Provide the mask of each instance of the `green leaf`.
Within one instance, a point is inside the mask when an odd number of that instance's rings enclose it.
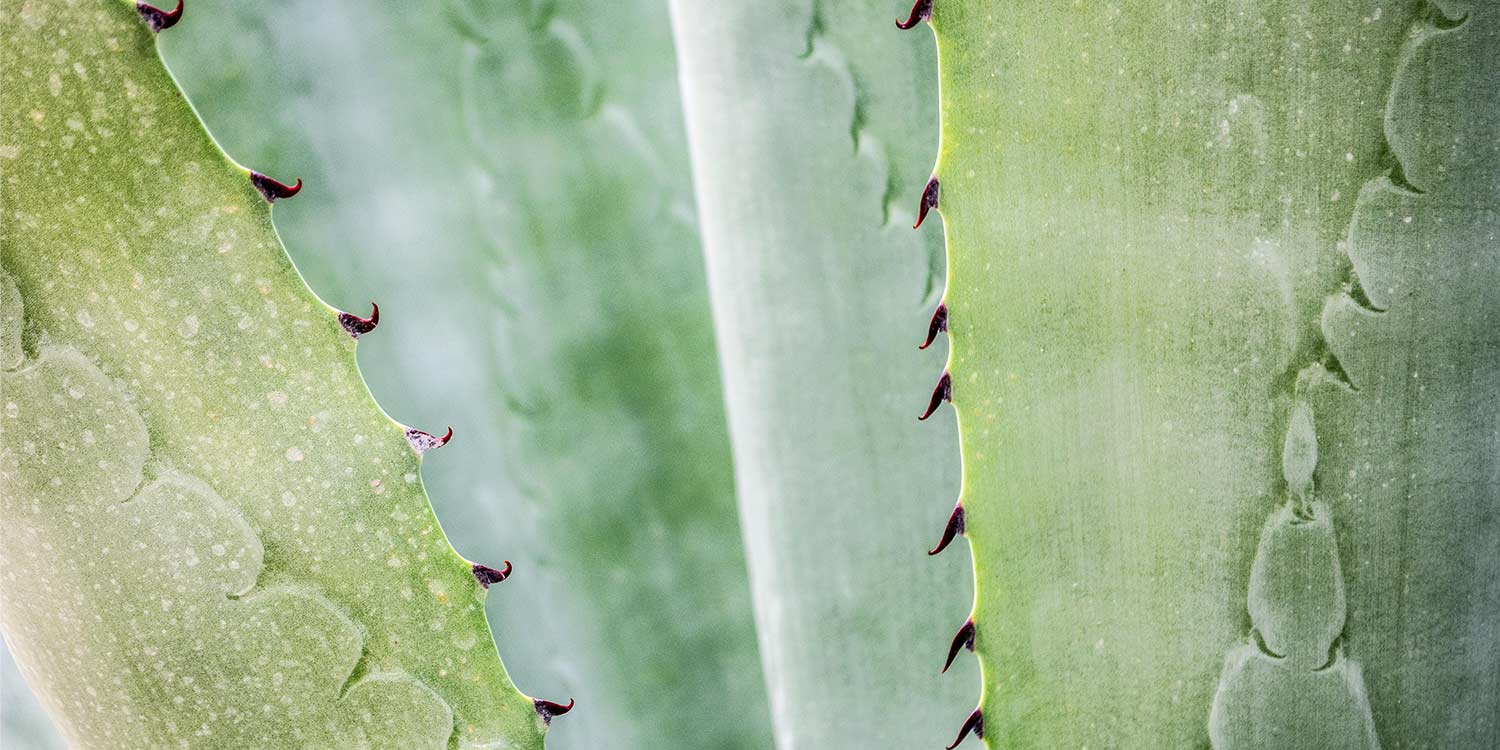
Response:
[[[303,176],[310,188],[295,201],[277,207],[276,224],[312,284],[340,306],[361,311],[374,299],[384,313],[379,334],[361,341],[360,362],[382,404],[404,422],[456,426],[458,438],[423,467],[440,517],[464,553],[492,564],[509,558],[517,567],[490,615],[518,684],[540,696],[577,698],[579,707],[548,734],[550,748],[765,748],[772,741],[734,500],[729,450],[664,2],[654,0],[609,3],[435,2],[383,6],[323,0],[276,5],[197,0],[182,24],[163,37],[164,55],[210,127],[231,152],[281,174]]]
[[[277,242],[263,197],[206,134],[156,56],[153,35],[131,3],[26,4],[7,13],[0,62],[0,184],[4,185],[0,334],[5,439],[0,445],[0,566],[6,591],[0,625],[21,669],[72,744],[81,747],[541,747],[544,726],[530,700],[512,688],[484,621],[484,590],[440,530],[418,478],[420,460],[402,431],[369,398],[336,315],[307,289]]]
[[[967,528],[977,568],[977,647],[984,665],[983,738],[994,747],[1480,748],[1500,743],[1494,617],[1500,609],[1500,482],[1495,448],[1500,324],[1496,255],[1497,15],[1489,8],[1403,3],[1053,5],[1022,8],[983,0],[938,0],[931,17],[941,53],[943,144],[938,173],[949,251],[953,402],[960,416]]]
[[[931,559],[926,555],[958,495],[956,448],[951,429],[915,419],[942,367],[939,353],[916,351],[932,311],[941,261],[936,231],[912,232],[913,211],[933,158],[935,124],[932,53],[892,28],[890,15],[857,2],[679,2],[672,3],[691,149],[752,583],[778,744],[786,748],[926,747],[962,717],[975,680],[967,667],[939,676],[950,635],[964,622],[968,574],[961,552]]]

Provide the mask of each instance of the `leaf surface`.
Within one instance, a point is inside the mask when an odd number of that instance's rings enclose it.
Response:
[[[961,553],[931,559],[926,554],[957,496],[956,448],[950,427],[915,420],[940,370],[941,354],[916,351],[936,299],[941,260],[935,231],[912,233],[913,207],[931,165],[935,124],[932,54],[895,31],[886,12],[855,2],[684,2],[672,3],[687,121],[756,613],[779,748],[925,747],[961,717],[974,672],[939,673],[950,636],[964,620],[968,573]]]
[[[513,689],[484,619],[484,590],[438,526],[419,480],[420,459],[402,430],[373,403],[354,363],[353,344],[332,311],[311,293],[279,245],[264,198],[208,136],[156,55],[154,38],[132,3],[83,2],[7,5],[0,84],[5,140],[0,169],[5,221],[0,227],[0,385],[5,397],[0,449],[0,568],[6,596],[0,626],[25,675],[74,747],[541,748],[545,728],[530,699]]]
[[[361,363],[382,403],[405,421],[458,427],[459,437],[423,467],[439,512],[460,550],[494,565],[512,559],[517,569],[490,615],[518,683],[544,697],[576,697],[580,708],[552,726],[549,748],[765,748],[771,738],[734,499],[729,449],[690,184],[670,35],[663,2],[429,2],[375,7],[363,2],[304,2],[273,6],[202,0],[163,43],[165,56],[212,130],[234,152],[323,188],[277,208],[277,225],[315,286],[352,310],[376,300],[385,314],[379,333],[362,342]]]
[[[1490,6],[1339,2],[1013,6],[982,0],[938,0],[931,17],[941,56],[943,144],[937,175],[948,242],[953,395],[963,444],[964,504],[977,572],[977,648],[984,665],[984,740],[993,747],[1478,748],[1496,744],[1500,637],[1487,626],[1500,611],[1495,398],[1500,381],[1495,258],[1496,15]]]

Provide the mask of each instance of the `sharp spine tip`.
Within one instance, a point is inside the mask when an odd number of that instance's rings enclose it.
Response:
[[[906,21],[896,20],[896,27],[903,30],[908,30],[914,27],[920,22],[925,21],[930,19],[932,7],[932,0],[916,0],[912,8]]]
[[[918,229],[925,220],[930,209],[937,208],[939,204],[940,192],[939,180],[935,177],[931,177],[925,187],[920,200],[918,217],[912,228]]]
[[[544,723],[549,726],[552,718],[565,714],[572,710],[575,704],[575,700],[570,698],[569,702],[565,706],[556,702],[539,699],[533,699],[534,708]]]
[[[966,719],[953,743],[947,746],[947,750],[954,750],[968,735],[972,731],[974,735],[977,739],[983,739],[983,720],[981,708],[976,708]]]
[[[367,318],[362,318],[351,313],[340,311],[338,318],[339,323],[349,336],[355,339],[374,330],[379,324],[380,315],[378,305],[372,301],[372,314]]]
[[[504,560],[504,570],[499,570],[476,563],[472,565],[472,572],[478,582],[483,588],[488,589],[492,585],[506,580],[511,574],[513,567],[510,561]]]
[[[138,13],[153,32],[159,32],[174,26],[180,21],[184,8],[184,0],[177,0],[175,7],[170,11],[164,11],[147,3],[138,1],[136,5]]]
[[[948,332],[948,310],[945,303],[940,303],[933,314],[924,343],[919,346],[919,350],[924,350],[930,346],[935,340],[939,332]]]
[[[927,553],[930,557],[943,552],[957,536],[965,533],[965,511],[961,504],[956,504],[945,527],[942,537],[938,545]]]
[[[262,195],[268,203],[274,203],[277,199],[291,198],[299,193],[303,183],[301,178],[297,178],[295,184],[288,185],[266,175],[252,170],[249,178],[252,183]]]
[[[975,647],[975,625],[971,616],[958,631],[951,644],[942,673],[946,673],[955,659],[960,648],[965,648],[972,653]]]
[[[918,419],[923,422],[932,415],[943,401],[952,402],[952,387],[950,374],[945,370],[934,389],[927,409]]]
[[[415,428],[406,428],[405,435],[412,448],[419,456],[430,450],[442,447],[449,442],[453,434],[453,430],[450,425],[444,435],[439,437]]]

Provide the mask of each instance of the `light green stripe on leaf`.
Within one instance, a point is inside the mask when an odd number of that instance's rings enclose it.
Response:
[[[964,664],[939,675],[949,640],[968,615],[968,572],[962,552],[926,556],[957,496],[956,450],[950,426],[915,420],[943,366],[940,349],[918,350],[936,299],[936,228],[910,229],[936,144],[931,51],[892,27],[894,11],[854,2],[682,2],[672,3],[686,114],[761,648],[779,748],[923,747],[938,740],[968,709],[975,683],[973,668]]]

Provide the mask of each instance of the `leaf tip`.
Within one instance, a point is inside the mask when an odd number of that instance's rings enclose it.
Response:
[[[938,545],[927,553],[930,557],[943,552],[957,536],[965,532],[965,510],[960,502],[954,508],[945,527],[942,537]]]
[[[925,341],[919,346],[919,350],[924,350],[931,346],[935,340],[938,333],[948,331],[948,310],[945,303],[940,303],[936,309],[931,319]]]
[[[983,723],[982,710],[977,707],[966,719],[953,743],[947,746],[947,750],[953,750],[972,732],[977,739],[983,739]]]
[[[419,456],[430,450],[443,447],[450,441],[453,434],[453,430],[450,425],[444,435],[439,437],[415,428],[406,428],[405,433],[406,438],[411,447]]]
[[[572,710],[575,704],[574,699],[570,698],[567,704],[564,705],[551,701],[539,699],[533,699],[534,708],[544,724],[549,726],[552,718],[565,714]]]
[[[504,560],[504,570],[498,570],[475,562],[472,566],[472,572],[477,581],[483,588],[487,589],[494,584],[505,581],[511,574],[513,567],[509,560]]]
[[[896,23],[897,28],[904,30],[908,30],[914,27],[920,22],[925,21],[930,19],[932,7],[932,0],[916,0],[912,7],[908,17],[904,22],[898,19]]]
[[[976,631],[974,622],[971,616],[958,631],[951,643],[944,666],[940,673],[946,673],[951,666],[961,648],[966,648],[969,652],[974,652]]]
[[[931,177],[926,185],[922,194],[919,205],[919,212],[917,220],[913,225],[913,229],[919,228],[925,220],[930,210],[937,207],[939,203],[940,189],[939,180],[935,177]]]
[[[338,320],[341,326],[350,337],[355,339],[374,330],[379,325],[379,309],[377,304],[372,302],[372,314],[367,318],[362,318],[351,313],[340,311],[338,315]]]
[[[147,3],[138,1],[136,5],[137,12],[153,32],[158,32],[175,26],[181,19],[184,9],[184,0],[177,0],[175,7],[170,11],[164,11]]]
[[[273,203],[279,199],[290,198],[298,194],[302,188],[303,183],[301,178],[297,178],[294,185],[288,185],[266,175],[252,170],[249,176],[251,182],[263,196],[268,203]]]
[[[923,422],[930,417],[943,401],[952,402],[952,383],[950,374],[945,370],[934,389],[926,410],[918,419]]]

